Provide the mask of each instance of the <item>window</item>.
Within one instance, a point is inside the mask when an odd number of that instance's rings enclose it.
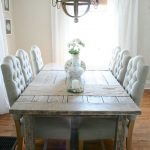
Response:
[[[70,38],[71,39],[77,38],[81,39],[85,44],[85,48],[82,50],[81,51],[81,56],[80,54],[81,59],[85,61],[88,66],[100,66],[104,68],[108,66],[109,61],[111,53],[113,47],[116,46],[115,32],[114,29],[113,16],[111,16],[107,8],[107,5],[98,5],[100,6],[96,9],[93,8],[93,6],[91,6],[90,11],[83,17],[79,18],[79,22],[74,24],[73,19],[71,20],[68,26],[68,42]],[[66,59],[68,58],[68,54],[66,52]]]

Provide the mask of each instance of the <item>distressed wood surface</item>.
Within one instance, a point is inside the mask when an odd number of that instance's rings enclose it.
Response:
[[[54,63],[51,63],[44,65],[45,66],[41,69],[45,71],[54,70],[65,70],[64,67],[64,65],[62,65]]]
[[[114,146],[114,150],[123,150],[124,148],[123,149],[124,145],[123,147],[124,143],[125,134],[126,120],[126,116],[118,116],[116,129],[115,138],[115,142],[116,144]]]
[[[14,113],[27,114],[33,114],[54,115],[83,115],[87,116],[92,115],[90,116],[99,115],[123,115],[140,114],[140,110],[135,104],[130,97],[113,97],[113,99],[110,98],[112,97],[108,97],[80,96],[21,96],[18,100],[11,108],[10,112]],[[127,102],[124,101],[126,98]]]
[[[44,65],[44,66],[42,70],[48,71],[53,70],[65,70],[65,64],[63,65],[55,63],[51,63]],[[102,71],[108,71],[109,69],[105,67],[100,66],[102,67],[98,66],[86,66],[86,70],[95,71],[99,70],[100,71],[104,70]]]
[[[128,95],[124,89],[122,87],[116,80],[113,76],[114,75],[109,75],[109,77],[108,78],[109,71],[85,71],[85,73],[83,75],[84,92],[82,93],[75,93],[75,94],[67,92],[67,76],[65,71],[41,71],[31,84],[30,84],[22,94],[23,95],[40,95],[38,96],[47,95],[62,95],[60,96],[67,95],[80,95],[84,96],[84,95],[103,96],[128,96]]]
[[[24,128],[25,138],[26,146],[26,150],[35,150],[35,146],[34,141],[35,140],[34,136],[33,132],[34,134],[34,127],[33,123],[34,121],[34,117],[33,117],[30,115],[25,115],[23,116],[24,118]]]
[[[73,93],[67,92],[67,83],[66,72],[62,70],[58,70],[46,71],[44,70],[39,73],[34,80],[26,89],[11,108],[9,112],[18,113],[37,114],[42,112],[42,114],[49,115],[78,115],[111,115],[116,114],[114,115],[125,114],[140,114],[140,110],[126,92],[109,71],[85,71],[83,78],[84,78],[84,93]]]

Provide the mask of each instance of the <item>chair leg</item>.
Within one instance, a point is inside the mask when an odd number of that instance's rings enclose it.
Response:
[[[104,150],[105,150],[105,145],[103,140],[100,140],[101,149]]]
[[[70,150],[70,140],[66,140],[66,150]]]
[[[15,120],[16,131],[17,135],[17,150],[22,150],[23,148],[23,136],[21,135],[20,122],[21,121]]]
[[[126,149],[128,150],[132,150],[132,134],[134,126],[135,121],[131,121],[129,122],[128,133],[128,137],[126,139]]]
[[[79,150],[83,150],[84,146],[84,142],[85,141],[81,140],[79,142]]]
[[[48,139],[45,139],[44,142],[43,150],[46,150],[48,145]]]
[[[17,150],[23,150],[23,137],[18,138],[17,136],[18,145],[17,143]]]

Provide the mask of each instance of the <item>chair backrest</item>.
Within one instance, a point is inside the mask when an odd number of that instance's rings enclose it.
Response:
[[[116,61],[113,72],[112,72],[115,77],[120,83],[121,84],[123,84],[123,82],[126,71],[128,63],[131,57],[130,55],[129,57],[129,51],[125,50],[124,50],[120,52],[119,51],[118,57],[117,55]]]
[[[142,56],[136,56],[131,59],[130,60],[128,64],[127,70],[125,76],[123,84],[123,86],[128,93],[133,99],[138,106],[140,103],[140,101],[144,91],[144,87],[146,80],[147,75],[149,70],[149,67],[148,66],[144,64],[144,60]]]
[[[37,72],[38,74],[39,72],[42,68],[44,64],[43,65],[42,55],[41,57],[41,52],[38,46],[34,45],[31,47],[31,48],[30,52],[32,64],[33,65],[33,69],[36,76]]]
[[[12,105],[24,90],[26,87],[25,80],[23,75],[22,70],[19,59],[14,56],[6,56],[3,61],[1,65],[2,72],[5,85],[9,101],[10,106]]]
[[[16,53],[16,55],[19,59],[21,64],[23,74],[25,79],[26,85],[27,85],[32,81],[33,77],[33,75],[30,62],[29,59],[28,53],[22,49],[18,49]]]
[[[117,57],[119,53],[121,50],[121,48],[120,47],[116,47],[112,52],[112,56],[109,64],[109,70],[113,72],[115,64],[116,64]]]

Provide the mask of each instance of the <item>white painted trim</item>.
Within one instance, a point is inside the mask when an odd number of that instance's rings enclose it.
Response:
[[[145,85],[145,89],[150,89],[150,80],[147,80]]]

